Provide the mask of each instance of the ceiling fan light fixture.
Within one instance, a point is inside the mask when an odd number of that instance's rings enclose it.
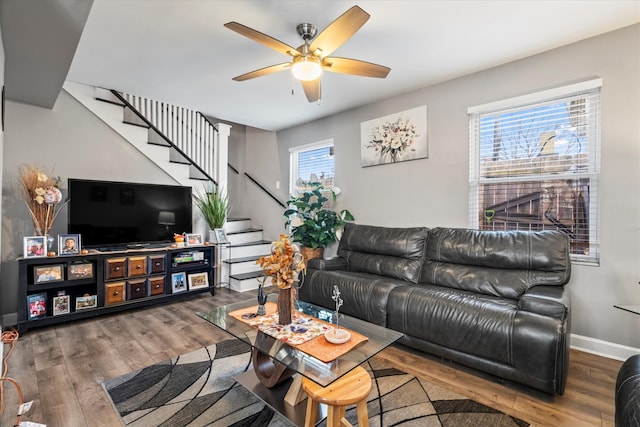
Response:
[[[301,55],[293,59],[292,73],[296,79],[304,81],[310,81],[318,79],[322,72],[322,68],[320,64],[320,59],[311,55]]]

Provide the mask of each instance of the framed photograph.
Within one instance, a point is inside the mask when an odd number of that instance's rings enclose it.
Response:
[[[72,280],[92,278],[94,277],[94,266],[92,262],[85,262],[81,263],[73,263],[68,265],[67,274],[67,280]]]
[[[35,266],[33,267],[34,283],[38,284],[41,283],[61,281],[64,280],[64,264],[55,264],[57,265]]]
[[[408,110],[367,121],[361,123],[361,166],[364,167],[419,159],[428,157],[427,132],[427,105]]]
[[[95,295],[82,295],[84,296],[80,296],[76,297],[76,302],[75,306],[76,310],[80,310],[84,309],[95,308],[97,305],[97,296]]]
[[[222,228],[216,228],[218,229],[214,229],[215,243],[219,244],[228,243],[228,239],[225,230]]]
[[[186,245],[189,246],[202,245],[203,243],[203,236],[204,235],[195,233],[193,234],[186,234]]]
[[[172,293],[182,292],[187,290],[187,280],[185,272],[180,272],[178,273],[173,273],[171,278],[172,288]]]
[[[79,255],[80,253],[81,239],[79,234],[62,234],[58,236],[58,241],[59,255]]]
[[[54,297],[53,298],[53,315],[55,316],[63,314],[67,314],[70,313],[70,295],[59,295]]]
[[[46,317],[47,309],[47,293],[40,293],[34,294],[27,295],[27,300],[28,318],[29,320],[41,318]]]
[[[31,236],[27,237],[24,237],[24,258],[28,258],[45,257],[47,254],[46,240],[46,236]]]
[[[188,282],[189,290],[192,290],[209,287],[208,272],[202,272],[200,273],[193,273],[188,275]]]

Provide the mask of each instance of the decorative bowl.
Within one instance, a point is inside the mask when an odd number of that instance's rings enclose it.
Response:
[[[343,329],[331,329],[324,334],[326,340],[334,344],[341,344],[345,343],[349,341],[351,337],[351,333]]]

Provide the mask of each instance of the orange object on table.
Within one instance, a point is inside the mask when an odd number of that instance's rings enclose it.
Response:
[[[368,340],[366,336],[350,330],[344,329],[351,333],[350,340],[342,344],[334,344],[327,341],[323,335],[318,336],[300,344],[287,343],[290,345],[326,363],[330,362],[340,357]],[[231,312],[229,315],[245,323],[249,324],[254,323],[257,317],[245,318],[241,317],[246,314],[255,314],[257,311],[257,305],[249,307]],[[267,317],[277,312],[277,305],[269,301],[265,306]],[[332,327],[335,326],[328,322],[308,316],[303,313],[296,311],[294,315],[305,317],[310,317],[313,321]],[[259,328],[259,325],[253,325]]]

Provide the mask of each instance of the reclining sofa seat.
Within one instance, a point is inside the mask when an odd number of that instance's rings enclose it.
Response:
[[[534,232],[511,231],[499,232],[444,228],[391,228],[347,224],[335,260],[311,260],[300,294],[301,299],[327,307],[332,307],[331,293],[334,285],[338,285],[344,299],[343,312],[404,333],[402,344],[547,392],[563,394],[568,366],[570,319],[570,300],[564,286],[570,278],[569,239],[562,233],[550,231]]]

